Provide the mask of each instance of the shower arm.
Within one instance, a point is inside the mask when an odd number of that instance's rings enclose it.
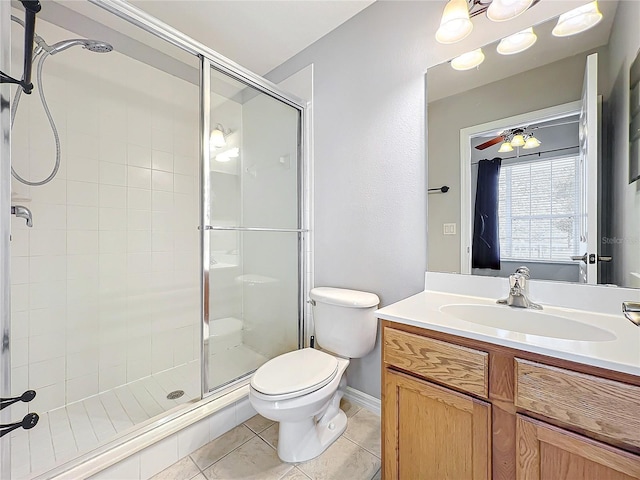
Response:
[[[0,83],[10,83],[19,85],[23,90],[25,94],[30,94],[33,89],[33,85],[31,81],[32,65],[33,61],[35,28],[36,14],[41,10],[41,6],[39,0],[20,0],[25,9],[25,18],[24,27],[25,31],[24,42],[24,49],[25,55],[24,62],[23,75],[21,80],[16,79],[0,71]]]

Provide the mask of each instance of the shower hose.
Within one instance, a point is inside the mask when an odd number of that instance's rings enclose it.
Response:
[[[35,51],[33,61],[41,54],[37,67],[36,79],[38,94],[52,131],[54,138],[56,151],[55,164],[53,169],[49,175],[43,180],[39,181],[30,181],[23,178],[18,174],[12,165],[11,170],[13,177],[20,182],[29,186],[41,186],[50,182],[56,175],[59,169],[61,153],[59,135],[53,118],[47,103],[44,92],[42,82],[42,71],[44,63],[50,54],[41,45],[45,43],[40,37],[36,36],[38,46]],[[22,88],[18,88],[14,96],[11,107],[11,129],[13,126],[18,106],[22,93]],[[23,21],[12,15],[11,19],[24,27]]]

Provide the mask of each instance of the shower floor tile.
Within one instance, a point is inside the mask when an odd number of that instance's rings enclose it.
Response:
[[[40,419],[37,427],[27,431],[17,430],[11,434],[12,479],[22,479],[37,475],[81,453],[87,452],[104,442],[112,440],[114,436],[132,429],[137,424],[148,420],[181,404],[200,397],[200,381],[199,362],[194,361],[162,372],[45,413],[39,413]],[[167,394],[176,390],[182,390],[186,393],[176,400],[167,399]]]
[[[348,415],[348,431],[321,455],[307,462],[296,464],[282,463],[277,456],[277,425],[257,415],[246,422],[209,443],[179,462],[156,475],[152,480],[171,478],[177,480],[212,480],[216,479],[255,480],[277,479],[286,480],[377,480],[381,478],[380,470],[381,464],[380,454],[377,446],[380,441],[380,416],[343,401],[340,406]],[[185,459],[191,459],[198,468],[198,472]],[[182,475],[185,463],[191,468]],[[209,454],[215,449],[216,455]],[[209,461],[202,460],[210,457]]]

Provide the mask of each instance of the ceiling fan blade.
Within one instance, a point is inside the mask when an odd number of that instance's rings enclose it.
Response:
[[[498,136],[488,141],[476,146],[475,148],[479,150],[483,150],[492,146],[496,144],[504,141],[504,137],[502,136]]]

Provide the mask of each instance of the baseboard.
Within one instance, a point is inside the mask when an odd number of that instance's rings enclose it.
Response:
[[[378,415],[382,414],[381,413],[381,400],[370,395],[360,391],[347,386],[345,393],[344,398],[348,400],[354,404],[358,405]]]

